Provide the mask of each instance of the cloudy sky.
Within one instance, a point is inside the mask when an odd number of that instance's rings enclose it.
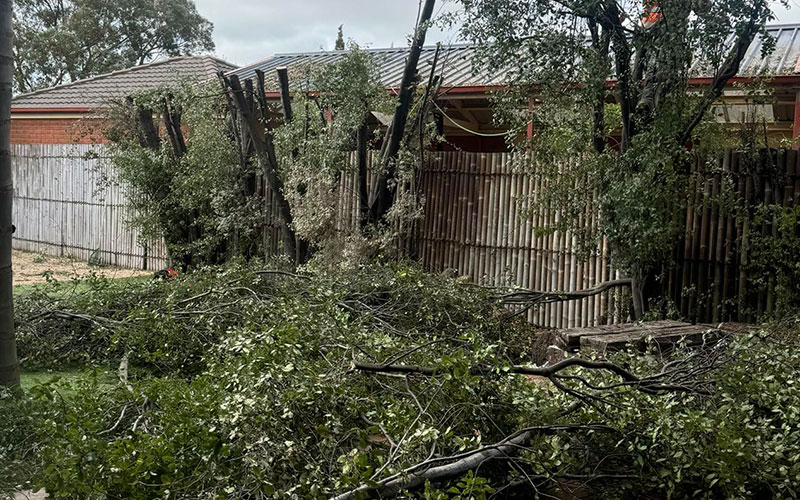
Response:
[[[416,19],[419,3],[415,0],[195,0],[199,12],[214,24],[214,37],[217,55],[231,62],[244,64],[263,59],[275,53],[281,53],[332,49],[336,38],[338,26],[343,25],[344,39],[353,39],[361,45],[373,47],[405,46]],[[431,29],[426,39],[427,43],[453,40],[453,34],[439,29]],[[454,9],[456,4],[452,0],[448,2],[437,2],[436,13]]]
[[[401,46],[406,44],[417,15],[418,0],[195,0],[200,13],[215,24],[214,36],[217,55],[234,63],[245,64],[257,61],[276,53],[333,49],[338,26],[342,23],[345,37],[354,40],[363,46],[378,47]],[[788,0],[792,8],[788,10],[777,5],[775,9],[779,22],[800,22],[800,0]],[[426,41],[430,43],[438,41],[456,41],[454,32],[431,29]],[[454,10],[457,4],[454,0],[438,1],[437,13]]]

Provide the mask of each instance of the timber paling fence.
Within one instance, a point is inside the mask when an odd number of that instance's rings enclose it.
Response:
[[[137,230],[128,227],[125,201],[128,194],[123,186],[113,184],[106,187],[105,178],[113,178],[113,172],[101,146],[74,144],[12,144],[12,166],[14,179],[13,222],[16,228],[13,238],[13,248],[57,256],[67,256],[108,265],[133,268],[162,269],[166,264],[166,252],[162,241],[151,242],[145,247],[139,244]]]
[[[415,250],[420,261],[430,272],[449,272],[466,277],[472,282],[490,286],[514,286],[543,291],[572,291],[591,288],[600,283],[622,277],[609,262],[607,245],[602,241],[594,251],[579,253],[577,236],[563,231],[541,231],[555,226],[561,214],[552,210],[530,210],[529,200],[547,188],[540,179],[514,170],[512,153],[432,152],[419,178],[418,188],[424,197],[424,219],[415,226]],[[685,233],[675,251],[676,266],[666,272],[662,288],[683,317],[695,321],[752,321],[775,308],[775,284],[773,278],[755,286],[747,264],[750,234],[770,234],[772,226],[765,223],[753,228],[753,210],[724,211],[716,201],[723,192],[731,192],[749,208],[761,202],[789,205],[800,203],[800,182],[797,152],[787,151],[764,156],[754,165],[729,151],[718,164],[695,163],[688,199],[680,209],[685,211]],[[145,250],[139,243],[136,231],[125,225],[125,188],[115,185],[103,190],[102,178],[113,175],[100,147],[80,145],[15,145],[13,163],[15,179],[14,248],[86,259],[93,257],[105,264],[158,270],[166,265],[166,253],[162,242],[150,242]],[[629,319],[629,291],[617,288],[577,300],[539,305],[527,312],[529,320],[540,325],[562,328],[621,322]],[[357,175],[350,171],[340,177],[335,210],[338,229],[345,231],[357,225],[359,208]],[[259,190],[267,205],[268,221],[264,229],[263,240],[267,253],[279,253],[281,237],[275,220],[277,212],[269,192],[262,185]],[[597,228],[596,216],[587,212],[583,223],[591,229]]]

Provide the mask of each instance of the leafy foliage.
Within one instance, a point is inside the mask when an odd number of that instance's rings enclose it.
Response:
[[[114,0],[14,0],[15,46],[15,91],[29,92],[39,88],[52,86],[147,62],[160,56],[175,56],[213,50],[214,44],[211,37],[212,24],[198,14],[193,0],[148,1],[144,0],[128,0],[123,2]]]
[[[341,227],[341,217],[337,217],[337,199],[340,194],[343,175],[351,178],[358,174],[358,164],[353,159],[359,128],[368,127],[367,141],[371,144],[378,142],[380,129],[370,130],[368,123],[371,112],[391,113],[394,103],[381,83],[376,57],[350,41],[343,59],[331,64],[308,68],[306,78],[308,89],[314,89],[317,96],[311,97],[304,93],[296,93],[292,100],[294,119],[291,123],[284,123],[275,130],[275,145],[289,188],[286,193],[292,208],[294,228],[299,235],[314,245],[328,262],[362,262],[353,255],[345,256],[352,247],[366,246],[367,242],[361,236],[359,227]],[[295,79],[303,78],[296,74]]]
[[[497,96],[497,119],[511,128],[514,148],[528,153],[519,167],[547,181],[548,189],[531,202],[548,210],[558,209],[563,214],[551,230],[575,229],[587,245],[606,237],[616,266],[634,278],[634,307],[639,309],[642,278],[668,261],[682,222],[679,201],[685,198],[692,158],[688,143],[706,148],[706,137],[715,137],[709,111],[730,78],[738,72],[745,50],[772,16],[768,3],[762,0],[647,2],[520,0],[461,0],[464,9],[462,33],[468,38],[482,43],[478,61],[492,68],[510,68],[513,86]],[[708,86],[697,92],[689,89],[691,71],[714,76]],[[588,230],[582,221],[594,213],[599,227]],[[764,53],[771,51],[770,38],[765,36]],[[517,141],[523,136],[531,124],[531,138]]]
[[[215,86],[188,81],[176,87],[155,89],[135,95],[132,102],[121,103],[110,114],[111,159],[120,182],[131,187],[130,223],[140,229],[143,240],[164,239],[173,262],[186,267],[220,263],[234,257],[263,257],[273,252],[262,240],[277,215],[270,215],[259,161],[254,156],[249,135]],[[288,123],[278,122],[276,102],[268,102],[259,119],[274,145],[283,195],[289,203],[292,216],[291,231],[324,253],[328,262],[361,262],[375,252],[366,252],[367,243],[358,226],[340,227],[336,209],[342,177],[359,175],[358,166],[352,159],[359,130],[366,126],[368,143],[375,144],[380,129],[369,129],[370,112],[391,113],[393,102],[381,84],[374,56],[351,42],[346,53],[338,62],[321,67],[301,68],[291,77],[316,91],[314,97],[298,91],[292,98],[293,120]],[[163,133],[166,102],[181,118],[187,151],[176,154],[168,133]],[[152,116],[158,141],[156,148],[142,140],[140,116],[142,112]],[[396,219],[404,217],[399,208]],[[375,235],[378,247],[382,240]]]
[[[137,94],[131,103],[121,103],[110,111],[110,158],[118,177],[107,182],[120,182],[129,187],[133,195],[128,197],[129,223],[141,230],[141,237],[145,242],[164,238],[173,261],[177,263],[212,263],[224,261],[230,256],[259,254],[258,240],[265,222],[265,206],[263,198],[253,195],[254,165],[240,161],[239,153],[227,132],[224,102],[215,86],[188,80],[175,87],[154,89]],[[137,135],[137,109],[152,110],[156,125],[161,121],[164,102],[168,95],[173,108],[179,110],[185,126],[186,153],[178,156],[170,145],[168,134],[160,133],[160,147],[154,149],[141,144]],[[157,133],[165,128],[163,124],[155,126]]]
[[[753,221],[754,228],[768,228],[772,230],[762,231],[755,230],[750,236],[750,257],[748,266],[756,277],[752,284],[757,287],[764,287],[770,283],[774,284],[777,298],[774,314],[779,317],[793,314],[800,306],[800,206],[786,207],[774,204],[766,204],[758,207]]]
[[[576,487],[608,498],[638,498],[647,494],[700,498],[772,496],[789,497],[797,493],[800,395],[794,381],[800,367],[800,352],[792,323],[775,329],[785,335],[762,333],[731,339],[705,352],[678,351],[666,360],[620,352],[612,360],[638,374],[658,373],[667,360],[689,364],[705,356],[725,360],[705,376],[712,392],[655,394],[639,391],[605,371],[574,367],[558,382],[576,393],[560,390],[547,381],[506,372],[513,363],[527,363],[511,345],[533,331],[523,322],[506,322],[490,291],[400,265],[374,265],[354,271],[307,270],[299,275],[250,266],[236,265],[194,272],[169,282],[129,282],[124,294],[96,279],[72,295],[58,291],[58,311],[92,310],[94,318],[125,319],[112,327],[115,342],[130,354],[131,376],[118,386],[96,376],[70,385],[60,382],[39,384],[22,398],[0,399],[0,415],[13,415],[0,432],[0,464],[31,473],[32,485],[45,486],[53,498],[108,496],[131,498],[324,498],[383,478],[430,457],[446,457],[498,441],[521,428],[567,424],[573,429],[534,436],[511,463],[493,460],[446,481],[429,483],[408,498],[488,498],[494,494],[530,496],[532,483],[543,494]],[[440,370],[436,376],[368,374],[352,370],[354,361],[430,366]],[[20,324],[38,325],[27,307],[18,310]],[[30,353],[35,337],[22,335],[21,351]],[[84,335],[107,336],[95,321]],[[608,385],[587,400],[574,395]],[[584,430],[600,421],[607,427]]]

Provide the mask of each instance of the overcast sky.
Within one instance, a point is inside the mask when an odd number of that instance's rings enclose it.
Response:
[[[264,59],[276,53],[323,50],[333,49],[338,26],[342,23],[345,38],[354,40],[361,45],[375,48],[407,45],[407,35],[412,31],[417,14],[418,0],[195,0],[200,13],[214,24],[214,37],[217,55],[233,63],[243,65]],[[775,8],[780,23],[800,22],[800,0],[789,0],[792,9],[787,10],[779,6]],[[435,28],[429,31],[426,43],[441,41],[456,41],[454,33]],[[457,4],[455,0],[438,1],[436,12],[456,9]]]

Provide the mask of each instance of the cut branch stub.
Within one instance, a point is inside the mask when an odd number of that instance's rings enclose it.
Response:
[[[289,90],[288,69],[285,67],[280,67],[276,69],[280,87],[281,100],[284,118],[285,123],[291,123],[293,119],[293,115]]]
[[[145,107],[140,105],[136,105],[134,99],[130,96],[126,98],[127,104],[133,108],[134,115],[136,122],[136,128],[137,138],[140,146],[156,151],[160,148],[160,141],[153,117],[153,113],[151,109]]]

